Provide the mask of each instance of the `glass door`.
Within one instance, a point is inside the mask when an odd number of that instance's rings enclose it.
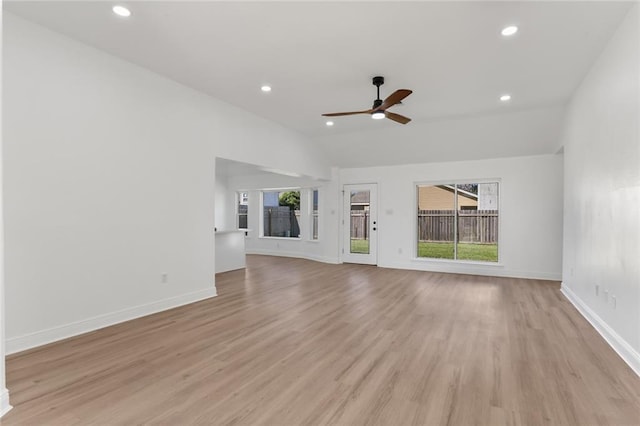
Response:
[[[360,184],[358,185],[344,185],[343,242],[343,262],[368,264],[377,265],[377,184]]]

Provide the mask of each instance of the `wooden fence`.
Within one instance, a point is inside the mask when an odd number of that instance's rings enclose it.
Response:
[[[458,210],[458,241],[463,242],[486,243],[496,243],[498,236],[498,210]],[[454,241],[456,210],[418,210],[418,235],[420,241]]]
[[[279,207],[264,207],[264,236],[281,237],[297,237],[300,235],[300,231],[298,218],[300,214],[300,210],[290,210],[290,208],[285,206],[281,206]]]
[[[369,235],[369,231],[368,227],[369,223],[369,211],[361,210],[351,210],[350,219],[350,231],[351,239],[368,239]]]

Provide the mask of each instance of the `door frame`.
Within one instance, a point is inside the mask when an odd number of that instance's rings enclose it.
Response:
[[[356,183],[352,184],[342,184],[342,215],[341,238],[341,261],[344,263],[353,263],[373,265],[377,265],[378,259],[378,246],[377,242],[378,238],[378,183]],[[369,217],[368,230],[369,234],[369,254],[364,254],[350,253],[350,242],[351,238],[350,219],[350,193],[354,190],[366,190],[370,191]]]

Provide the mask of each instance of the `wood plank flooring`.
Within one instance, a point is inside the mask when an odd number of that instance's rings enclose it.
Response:
[[[14,407],[1,424],[127,425],[131,424],[298,425],[629,425],[640,424],[640,380],[562,296],[557,282],[392,270],[360,265],[330,265],[297,259],[249,256],[247,269],[217,275],[219,297],[107,328],[7,358],[7,381]]]

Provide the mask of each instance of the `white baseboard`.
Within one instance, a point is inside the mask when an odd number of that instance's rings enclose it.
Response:
[[[500,277],[531,279],[558,281],[562,280],[561,273],[552,273],[529,271],[522,271],[506,269],[502,265],[494,264],[467,263],[439,262],[431,262],[421,260],[410,262],[397,262],[379,263],[378,266],[385,268],[404,269],[433,272],[474,275]]]
[[[567,298],[580,313],[595,329],[613,349],[630,367],[640,377],[640,354],[625,340],[620,336],[570,289],[562,283],[561,290],[562,294]]]
[[[0,393],[0,417],[4,416],[12,407],[9,402],[9,393],[7,389],[3,389]]]
[[[181,306],[217,296],[216,287],[212,288],[193,292],[138,306],[133,307],[110,313],[63,325],[16,337],[8,338],[6,342],[6,355],[11,354],[82,334],[119,323]]]
[[[264,255],[271,256],[288,257],[297,258],[316,261],[324,263],[337,264],[341,263],[338,258],[333,258],[298,252],[278,251],[269,250],[261,249],[247,249],[246,254]]]

